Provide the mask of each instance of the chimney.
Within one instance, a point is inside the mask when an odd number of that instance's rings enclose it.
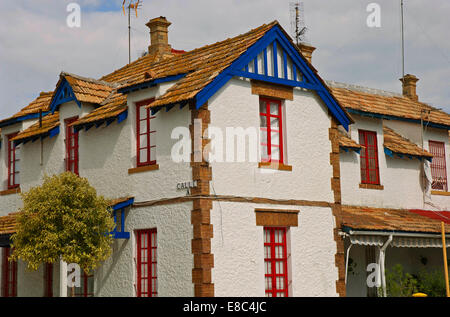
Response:
[[[161,16],[157,18],[151,19],[146,25],[150,30],[151,40],[151,44],[148,48],[149,54],[162,54],[171,52],[171,47],[168,43],[168,28],[171,24],[166,18]]]
[[[399,80],[402,82],[403,86],[403,96],[407,97],[415,101],[418,101],[418,96],[416,92],[416,84],[419,80],[416,76],[409,74],[408,74]]]
[[[303,56],[311,63],[312,57],[313,52],[317,49],[316,48],[312,46],[305,43],[300,43],[299,45],[298,43],[298,48],[299,48]]]

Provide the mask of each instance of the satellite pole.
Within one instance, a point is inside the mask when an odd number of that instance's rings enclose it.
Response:
[[[403,0],[401,0],[401,31],[402,49],[402,79],[404,78],[405,74],[405,52],[404,33],[404,5]]]
[[[136,17],[137,19],[138,15],[137,10],[142,6],[141,4],[142,0],[128,0],[130,2],[129,3],[126,7],[125,4],[127,0],[123,0],[123,4],[122,6],[124,15],[126,15],[125,8],[128,10],[128,61],[129,65],[131,62],[131,9],[135,10]]]
[[[297,45],[307,42],[306,35],[307,29],[305,25],[304,12],[304,7],[303,2],[297,1],[290,3],[291,27],[291,33]]]

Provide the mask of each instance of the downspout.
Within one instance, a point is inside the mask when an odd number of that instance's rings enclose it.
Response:
[[[347,285],[348,268],[349,255],[351,247],[354,245],[351,243],[347,250],[346,258],[345,273],[345,285]]]
[[[387,297],[386,285],[385,268],[385,253],[386,249],[392,241],[393,239],[393,235],[391,234],[385,243],[380,249],[380,253],[379,257],[380,261],[381,278],[383,293],[383,297]]]

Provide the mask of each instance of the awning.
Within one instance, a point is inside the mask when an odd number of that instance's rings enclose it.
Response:
[[[392,233],[393,239],[389,246],[395,247],[418,248],[442,248],[442,240],[440,236],[433,235],[429,237],[424,236],[396,236],[396,233]],[[349,234],[350,243],[354,244],[366,246],[376,246],[380,247],[385,244],[389,236],[389,232],[385,235],[379,235],[375,231],[372,236],[369,231],[366,235],[354,234]]]
[[[435,220],[442,221],[447,224],[450,224],[450,211],[438,211],[426,210],[412,209],[410,211],[423,216],[430,218]]]

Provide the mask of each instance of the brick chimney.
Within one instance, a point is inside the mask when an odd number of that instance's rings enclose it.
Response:
[[[313,52],[317,49],[316,48],[310,45],[304,43],[300,43],[299,45],[298,43],[298,48],[299,48],[303,56],[311,63],[312,57]]]
[[[171,47],[168,43],[168,28],[171,24],[166,18],[161,16],[157,18],[151,19],[146,25],[150,30],[151,44],[148,49],[149,54],[162,54],[171,52]]]
[[[407,97],[415,101],[418,101],[418,96],[416,92],[416,84],[419,80],[416,76],[409,74],[408,74],[399,80],[402,82],[403,86],[403,96]]]

